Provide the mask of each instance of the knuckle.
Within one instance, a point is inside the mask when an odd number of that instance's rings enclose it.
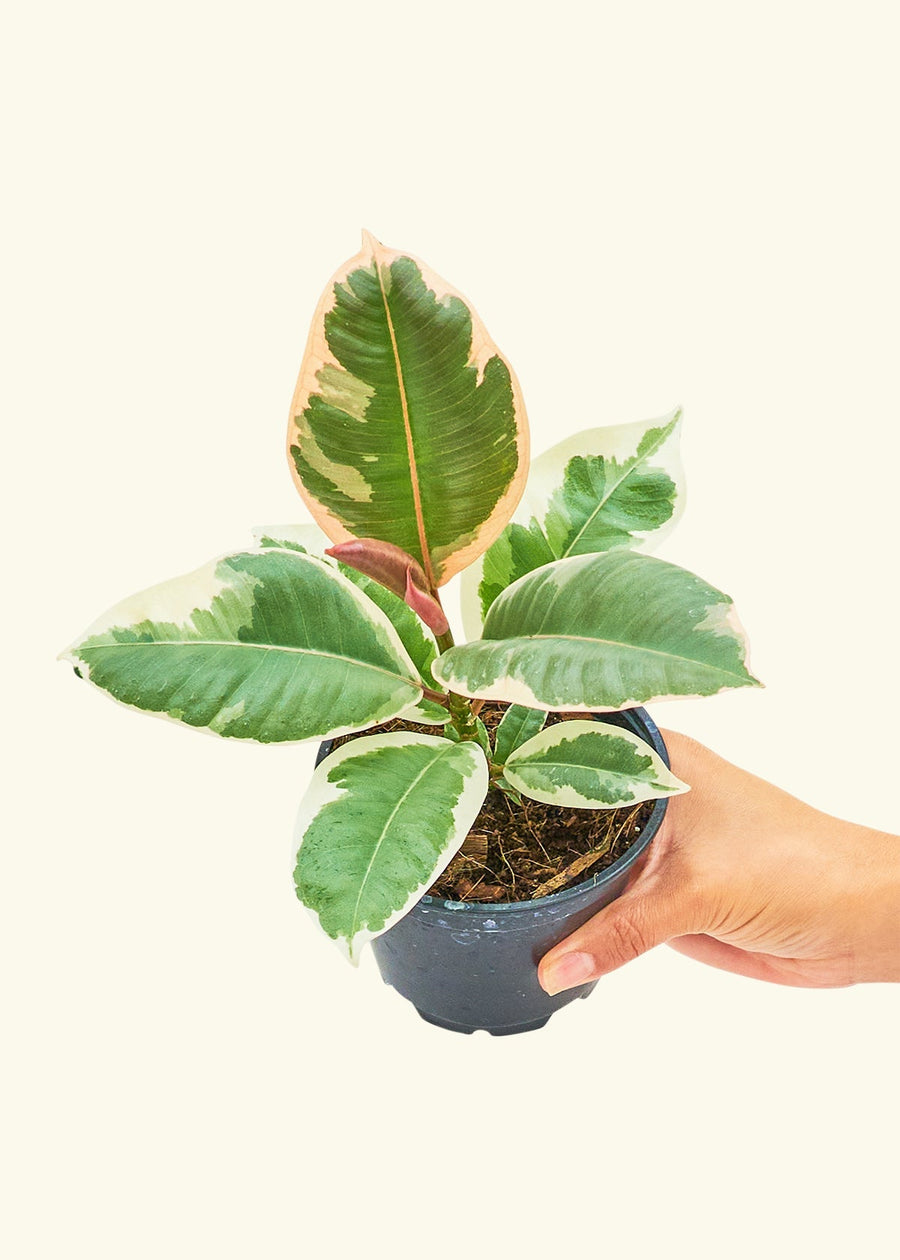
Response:
[[[638,916],[633,909],[613,916],[608,925],[608,953],[616,965],[634,960],[650,948],[647,936]]]

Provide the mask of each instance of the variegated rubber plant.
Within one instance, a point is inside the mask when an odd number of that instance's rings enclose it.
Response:
[[[729,598],[689,572],[645,553],[675,522],[684,501],[678,457],[679,411],[646,423],[588,430],[551,448],[529,467],[525,408],[514,373],[466,299],[412,256],[385,248],[365,234],[361,251],[333,275],[315,313],[290,415],[288,445],[291,473],[317,525],[259,530],[255,546],[134,596],[104,615],[64,654],[79,673],[123,703],[224,737],[262,742],[323,740],[402,719],[434,728],[430,734],[400,728],[344,742],[318,765],[300,809],[297,895],[350,958],[411,908],[459,850],[490,789],[575,808],[607,808],[687,790],[646,743],[601,719],[570,719],[545,727],[548,711],[593,715],[668,697],[703,696],[756,683],[746,664],[746,644]],[[461,571],[468,642],[456,646],[440,598],[446,582]],[[492,741],[477,713],[486,699],[509,703]]]

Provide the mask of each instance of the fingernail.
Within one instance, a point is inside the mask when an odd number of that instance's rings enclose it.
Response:
[[[545,991],[552,996],[562,991],[584,983],[593,977],[594,961],[590,955],[582,952],[570,952],[559,957],[541,970],[540,982]]]

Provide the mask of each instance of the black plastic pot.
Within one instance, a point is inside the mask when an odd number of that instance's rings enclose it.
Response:
[[[593,990],[595,982],[549,997],[538,984],[537,965],[543,955],[624,891],[632,868],[658,833],[668,802],[657,800],[639,839],[615,863],[582,884],[534,901],[493,904],[443,901],[425,895],[402,920],[371,943],[383,979],[412,1003],[423,1019],[446,1029],[467,1033],[483,1029],[496,1036],[535,1030],[545,1025],[556,1010]],[[668,765],[668,755],[657,727],[642,708],[601,716],[647,740]],[[331,744],[322,744],[317,763],[326,756]]]

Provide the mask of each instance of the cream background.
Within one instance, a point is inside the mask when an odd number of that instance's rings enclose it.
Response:
[[[5,146],[4,413],[6,810],[2,861],[4,1250],[11,1260],[236,1257],[594,1254],[652,1258],[896,1256],[899,993],[888,985],[820,993],[771,987],[706,969],[662,948],[602,982],[595,996],[520,1039],[461,1038],[429,1027],[380,983],[371,960],[354,973],[294,902],[289,875],[290,832],[314,751],[238,746],[124,712],[78,683],[53,656],[113,601],[246,542],[253,524],[305,518],[282,456],[284,423],[311,314],[330,271],[357,250],[361,226],[418,255],[470,297],[521,377],[538,451],[579,428],[642,419],[684,404],[688,513],[662,552],[735,596],[766,691],[656,707],[654,715],[830,812],[897,831],[898,245],[896,7],[887,3],[554,3],[111,4],[22,4],[2,40]]]

